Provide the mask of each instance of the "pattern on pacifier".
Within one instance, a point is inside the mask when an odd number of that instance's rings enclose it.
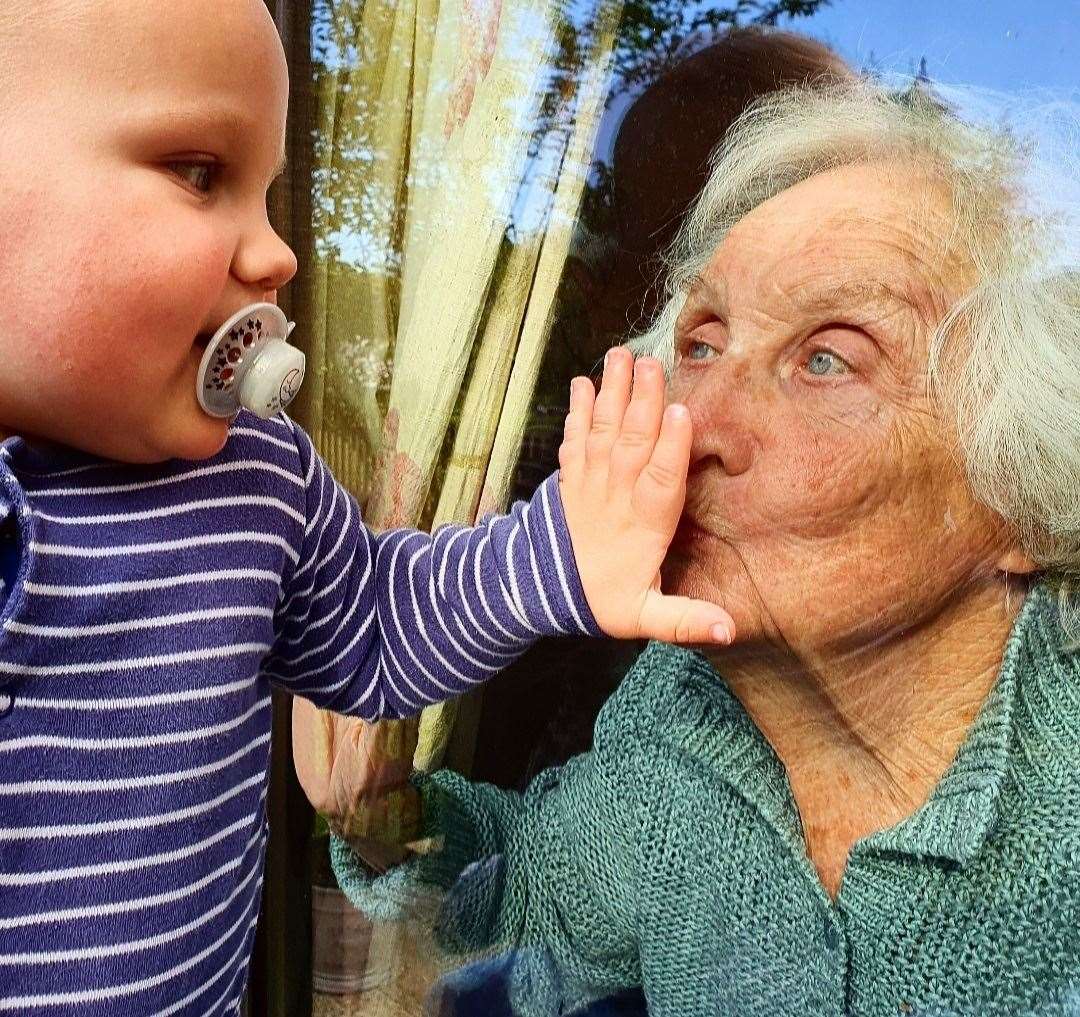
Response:
[[[220,391],[231,388],[236,378],[236,370],[243,361],[244,351],[259,343],[263,337],[263,324],[261,318],[255,317],[237,324],[229,331],[226,341],[220,344],[210,371],[208,386]]]

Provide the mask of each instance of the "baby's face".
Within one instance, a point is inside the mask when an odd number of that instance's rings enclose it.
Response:
[[[4,152],[0,165],[0,429],[131,462],[205,458],[221,450],[229,421],[206,416],[197,403],[194,383],[202,352],[196,336],[212,333],[229,314],[252,301],[271,300],[296,271],[295,257],[267,223],[266,194],[282,163],[288,91],[287,69],[275,29],[262,0],[46,0],[19,26],[0,15],[0,131]]]

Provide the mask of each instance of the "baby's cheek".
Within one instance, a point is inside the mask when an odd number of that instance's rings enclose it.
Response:
[[[190,341],[204,326],[228,281],[229,257],[223,246],[190,231],[174,233],[172,244],[143,237],[128,237],[115,247],[97,272],[91,272],[87,283],[96,282],[101,299],[95,300],[94,314],[101,320],[111,322],[130,341],[140,345],[170,343],[174,340]]]
[[[172,273],[173,280],[184,280],[178,284],[194,295],[202,294],[211,307],[218,300],[228,279],[235,246],[231,237],[223,237],[217,232],[206,229],[188,229],[181,236],[171,255],[169,264],[165,270]]]
[[[33,346],[39,346],[70,314],[74,295],[87,271],[86,252],[80,236],[62,205],[46,197],[17,192],[3,196],[0,207],[3,224],[3,255],[0,259],[0,284],[4,298],[0,304],[0,321],[6,336],[20,335],[22,344],[34,339]]]

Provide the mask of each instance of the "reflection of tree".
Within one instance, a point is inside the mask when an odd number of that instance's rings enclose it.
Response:
[[[623,92],[641,90],[661,76],[684,55],[688,44],[695,40],[705,41],[729,29],[751,25],[774,27],[782,20],[809,16],[833,0],[735,0],[719,4],[712,0],[627,0],[623,4],[613,57],[613,87],[609,99]],[[560,21],[559,50],[552,65],[552,83],[539,117],[538,134],[542,134],[556,121],[560,100],[573,92],[575,79],[581,74],[581,60],[587,59],[594,27],[604,0],[557,0]]]
[[[701,0],[626,0],[615,55],[615,69],[624,89],[647,84],[661,74],[678,58],[686,42],[698,34],[714,34],[729,28],[751,25],[776,26],[784,18],[806,17],[832,0],[742,0],[720,5]]]
[[[314,94],[331,94],[324,86],[326,76],[341,76],[338,103],[353,107],[349,117],[336,108],[323,109],[313,137],[316,169],[313,182],[314,212],[313,231],[317,255],[351,264],[364,271],[395,275],[400,267],[400,236],[396,227],[402,195],[384,185],[385,175],[372,171],[384,156],[376,139],[380,119],[387,115],[375,92],[350,99],[349,74],[365,64],[373,48],[370,21],[364,23],[365,0],[312,0],[311,52]],[[831,0],[647,0],[625,0],[613,57],[614,93],[642,89],[684,55],[688,43],[743,25],[777,25],[781,20],[809,16]],[[552,15],[556,20],[556,44],[537,114],[530,154],[532,165],[525,173],[525,183],[544,172],[536,167],[547,159],[559,159],[572,121],[576,86],[591,52],[597,26],[615,0],[554,0]],[[439,167],[426,165],[410,164],[407,186],[433,186]],[[390,52],[385,66],[412,62],[413,52]],[[386,5],[385,18],[393,18],[393,5]],[[589,194],[585,203],[603,199]],[[333,159],[325,158],[332,147]]]

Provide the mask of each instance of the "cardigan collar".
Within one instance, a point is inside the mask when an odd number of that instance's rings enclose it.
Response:
[[[1046,722],[1080,731],[1080,653],[1062,653],[1063,637],[1053,592],[1042,582],[1029,591],[1006,644],[998,676],[955,757],[922,806],[904,820],[858,841],[852,851],[884,851],[919,857],[944,859],[963,866],[976,856],[994,827],[1003,786],[1009,775],[1011,754],[1015,751],[1014,723],[1017,698],[1032,699],[1042,704]],[[679,672],[682,693],[669,700],[672,709],[665,719],[669,738],[708,761],[716,774],[755,807],[785,841],[804,852],[805,844],[794,798],[782,762],[723,679],[702,655],[666,646],[663,650],[686,656]]]

